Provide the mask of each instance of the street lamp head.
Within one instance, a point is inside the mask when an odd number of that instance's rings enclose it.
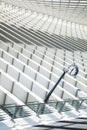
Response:
[[[78,74],[79,70],[78,66],[74,64],[73,64],[69,66],[67,70],[67,73],[72,76],[76,76]]]

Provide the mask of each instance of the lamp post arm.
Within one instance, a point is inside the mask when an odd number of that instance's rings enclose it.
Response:
[[[54,86],[51,90],[46,97],[44,101],[44,103],[47,103],[49,99],[49,98],[59,83],[64,76],[66,72],[65,70],[63,73]]]
[[[37,115],[38,117],[40,113],[41,115],[44,111],[45,105],[48,101],[51,95],[59,83],[66,73],[67,73],[72,76],[76,76],[77,75],[79,71],[78,66],[77,66],[74,64],[70,65],[67,69],[65,69],[63,73],[60,77],[56,83],[47,95],[45,99],[44,98],[44,102],[40,107],[37,113]]]

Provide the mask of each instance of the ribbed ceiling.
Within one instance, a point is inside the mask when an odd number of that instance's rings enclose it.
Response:
[[[75,22],[81,24],[87,25],[87,1],[85,0],[2,0],[7,3],[8,1],[8,3],[22,7],[33,10],[34,11],[40,12],[48,15],[52,15],[52,16],[66,20],[73,22]]]

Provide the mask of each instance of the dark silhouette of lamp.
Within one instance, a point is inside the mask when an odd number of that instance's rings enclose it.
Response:
[[[38,113],[37,111],[37,116],[40,116],[38,115],[43,114],[45,106],[46,103],[47,105],[47,103],[49,99],[49,98],[59,83],[66,73],[67,73],[72,76],[76,76],[78,74],[79,70],[77,65],[75,65],[75,63],[71,65],[66,69],[64,69],[64,71],[56,83],[47,95],[45,99],[44,98],[44,103],[40,105],[42,106],[39,107]]]

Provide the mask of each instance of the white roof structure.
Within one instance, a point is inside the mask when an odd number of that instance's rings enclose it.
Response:
[[[2,0],[0,3],[0,122],[0,130],[28,130],[41,129],[54,128],[53,123],[56,125],[55,129],[70,129],[62,124],[66,125],[77,122],[78,125],[70,126],[70,128],[76,128],[81,129],[80,124],[83,118],[87,118],[87,21],[87,2],[84,0],[23,0]],[[78,74],[74,77],[65,72],[65,74],[49,98],[46,104],[44,103],[45,99],[48,94],[65,70],[72,64],[76,64],[78,66],[79,70]],[[83,128],[87,128],[86,122]],[[34,126],[39,126],[36,128],[32,127]],[[73,68],[70,69],[73,71]]]
[[[85,0],[16,0],[18,1],[14,0],[2,0],[2,1],[10,4],[15,5],[19,7],[29,9],[36,12],[45,14],[51,16],[65,20],[66,20],[73,22],[77,22],[75,23],[79,24],[77,23],[87,25],[87,1]]]

